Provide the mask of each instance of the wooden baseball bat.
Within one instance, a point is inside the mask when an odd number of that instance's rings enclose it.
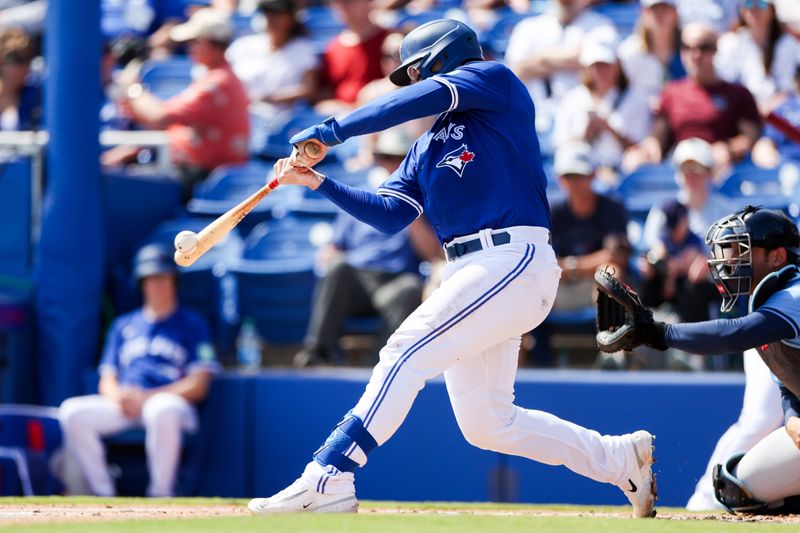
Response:
[[[209,224],[197,234],[197,246],[189,252],[181,252],[176,250],[174,257],[176,264],[186,267],[191,265],[200,257],[221,240],[268,194],[280,185],[277,176],[240,203],[223,214]]]

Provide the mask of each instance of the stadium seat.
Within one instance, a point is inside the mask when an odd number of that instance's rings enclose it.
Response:
[[[338,18],[330,7],[322,5],[305,8],[299,13],[299,17],[306,27],[318,53],[322,53],[328,45],[329,41],[335,37],[344,29],[344,25]]]
[[[166,59],[160,60],[149,60],[143,64],[140,76],[142,84],[159,97],[165,99],[177,94],[186,88],[193,80],[193,65],[190,59],[184,56],[177,56]]]
[[[621,37],[623,38],[631,34],[635,28],[640,15],[640,9],[639,2],[634,2],[625,4],[611,3],[605,3],[595,8],[596,12],[600,13],[610,18],[616,27]]]
[[[485,52],[489,52],[493,57],[501,59],[505,56],[505,52],[512,32],[515,26],[522,20],[531,16],[531,13],[522,14],[509,10],[498,17],[492,26],[479,35],[480,42]]]
[[[15,405],[0,405],[0,470],[2,470],[2,483],[0,495],[53,495],[61,492],[61,485],[50,472],[49,463],[52,456],[62,446],[62,435],[56,408],[20,404]],[[6,465],[10,466],[14,471],[9,470]]]
[[[251,138],[250,149],[252,154],[265,159],[276,159],[290,156],[291,146],[288,141],[295,134],[306,128],[322,122],[326,117],[319,114],[309,107],[291,112],[287,112],[274,117],[267,118],[256,114],[251,114]]]
[[[272,174],[272,165],[259,162],[250,162],[238,165],[223,165],[214,170],[209,177],[195,188],[194,195],[187,205],[187,210],[194,215],[216,217],[226,212],[263,186]],[[271,192],[259,203],[253,209],[239,224],[240,233],[245,236],[255,225],[272,217],[274,208],[283,212],[288,204],[297,202],[302,193],[300,187],[279,187]]]
[[[780,174],[778,169],[766,169],[750,165],[746,165],[735,168],[731,173],[722,183],[719,188],[720,192],[733,198],[741,197],[743,198],[756,196],[777,195],[782,195],[784,191],[782,189],[779,177]]]
[[[329,242],[332,232],[331,223],[311,218],[289,216],[256,225],[246,239],[242,257],[246,261],[269,261],[279,263],[277,269],[282,264],[295,268],[299,266],[312,268],[314,263],[314,257],[318,249]]]
[[[311,311],[311,303],[315,281],[315,276],[312,265],[275,261],[258,261],[244,260],[232,270],[236,283],[236,292],[240,319],[252,319],[255,323],[259,334],[265,342],[276,344],[292,344],[301,342],[306,332]]]
[[[615,192],[625,204],[632,218],[645,219],[651,207],[660,205],[671,199],[675,199],[678,192],[678,186],[674,179],[675,169],[670,165],[664,164],[662,165],[649,165],[643,166],[633,172],[622,177],[620,183]]]

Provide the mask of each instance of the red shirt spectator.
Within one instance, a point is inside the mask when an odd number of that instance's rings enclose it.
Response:
[[[332,41],[324,53],[321,76],[323,84],[331,88],[335,99],[351,104],[355,102],[359,92],[368,82],[384,77],[381,68],[381,45],[388,34],[387,30],[382,29],[365,40],[351,44],[341,35]]]
[[[710,143],[731,139],[740,133],[738,121],[744,119],[759,123],[760,118],[754,98],[750,92],[742,86],[721,81],[714,86],[704,86],[691,78],[669,83],[663,90],[657,114],[666,119],[673,137],[671,145],[690,138],[700,138]]]
[[[175,163],[199,167],[209,171],[221,164],[247,162],[248,158],[249,124],[247,95],[243,86],[226,63],[208,71],[206,76],[194,82],[184,91],[164,103],[164,110],[172,157]]]

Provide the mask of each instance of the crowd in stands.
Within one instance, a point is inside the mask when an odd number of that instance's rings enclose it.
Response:
[[[176,0],[102,0],[104,102],[100,114],[104,129],[166,129],[171,163],[183,184],[187,203],[212,172],[263,161],[265,168],[287,148],[286,139],[295,131],[394,90],[387,76],[399,63],[399,40],[414,26],[441,17],[462,19],[477,29],[487,58],[506,63],[527,86],[535,104],[551,202],[554,246],[564,273],[555,310],[569,313],[592,306],[591,276],[595,269],[609,264],[641,288],[649,305],[666,307],[684,321],[713,317],[716,299],[703,264],[707,252],[703,239],[710,222],[753,201],[784,209],[797,218],[796,173],[776,171],[800,162],[800,3],[795,0],[512,0]],[[380,243],[365,229],[337,221],[336,237],[323,251],[344,253],[319,284],[309,330],[299,364],[340,360],[335,344],[347,314],[324,289],[346,277],[367,296],[351,313],[378,312],[389,331],[403,317],[386,315],[376,286],[401,272],[414,270],[417,281],[405,287],[409,301],[418,299],[423,278],[408,264],[372,268],[367,251],[381,255],[397,244],[410,262],[436,260],[428,245],[414,251],[414,227],[399,240]],[[40,36],[46,0],[0,0],[0,131],[42,128]],[[378,166],[388,172],[401,154],[383,152],[377,135],[334,148],[328,172],[368,189],[367,170]],[[103,167],[141,170],[153,161],[149,147],[118,146],[102,154]],[[430,126],[429,118],[402,127],[394,134],[413,138]],[[782,179],[779,195],[759,195],[759,179]],[[751,188],[724,186],[729,176],[748,172]],[[381,272],[369,280],[352,273],[361,270]],[[533,358],[539,364],[555,364],[550,356]],[[336,213],[329,208],[321,217],[331,222]],[[335,321],[323,309],[337,307]],[[294,198],[307,206],[314,198]]]

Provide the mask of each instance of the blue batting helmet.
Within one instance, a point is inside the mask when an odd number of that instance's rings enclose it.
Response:
[[[483,56],[477,36],[469,26],[458,21],[447,19],[439,19],[424,24],[414,29],[403,39],[400,49],[400,53],[402,64],[390,74],[390,79],[395,85],[402,86],[409,85],[412,81],[407,72],[409,66],[415,66],[420,74],[419,79],[425,79],[435,74],[449,72],[461,65],[471,60],[482,60]]]
[[[133,272],[134,278],[138,281],[146,277],[161,274],[177,274],[177,270],[173,258],[173,254],[166,245],[159,244],[148,244],[140,249],[137,253],[134,259]]]

